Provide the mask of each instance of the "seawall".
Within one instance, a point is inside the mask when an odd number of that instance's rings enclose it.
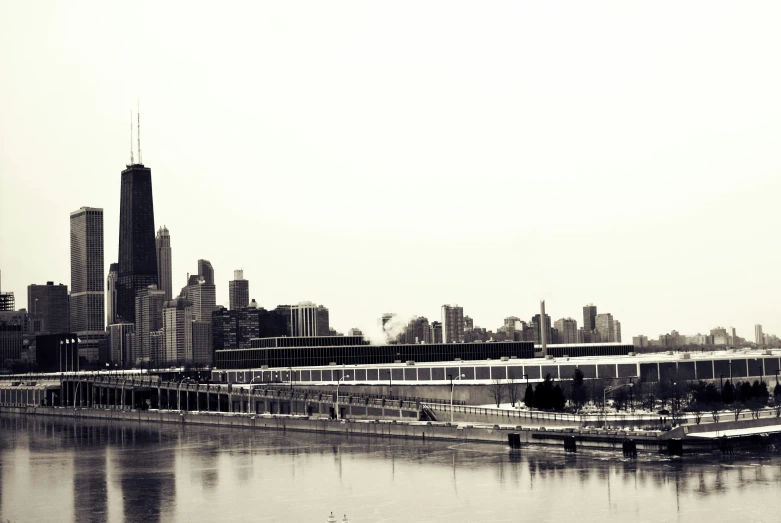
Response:
[[[576,429],[556,429],[540,430],[504,425],[475,426],[471,425],[450,426],[446,423],[433,423],[378,420],[337,420],[280,415],[260,415],[180,412],[174,411],[133,411],[94,409],[81,409],[46,407],[5,407],[0,407],[0,414],[47,416],[85,420],[118,420],[151,423],[187,424],[248,429],[322,433],[337,435],[403,438],[423,441],[427,439],[450,441],[461,443],[486,443],[508,445],[508,434],[517,434],[521,445],[551,445],[563,448],[565,439],[578,439],[578,447],[622,452],[622,444],[627,438],[636,441],[638,451],[658,452],[664,441],[658,433],[648,433],[581,431]]]

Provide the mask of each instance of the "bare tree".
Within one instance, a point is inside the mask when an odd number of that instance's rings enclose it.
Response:
[[[521,394],[521,384],[517,382],[513,379],[510,379],[507,384],[506,387],[508,398],[514,408],[517,402],[519,402]]]
[[[488,388],[489,394],[495,402],[497,407],[499,407],[505,395],[506,387],[502,380],[498,379],[493,379],[490,384]]]
[[[734,418],[736,422],[737,421],[744,407],[744,405],[739,401],[734,401],[731,407],[732,410],[734,414]]]

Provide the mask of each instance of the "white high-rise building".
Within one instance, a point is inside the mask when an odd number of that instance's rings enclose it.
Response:
[[[329,318],[329,312],[327,308],[321,305],[317,305],[311,302],[302,302],[298,304],[290,307],[290,320],[291,336],[328,336],[330,331]]]
[[[442,343],[462,343],[464,340],[464,319],[463,308],[457,305],[444,305],[441,307],[442,329]]]
[[[204,278],[199,276],[196,281],[186,287],[184,297],[192,303],[193,314],[196,321],[212,321],[212,313],[216,308],[216,289],[214,284],[209,284]]]
[[[193,361],[192,324],[194,318],[192,302],[183,298],[177,298],[166,302],[163,312],[163,332],[164,340],[163,359],[162,363],[168,364]]]
[[[165,303],[163,291],[158,289],[156,285],[150,285],[137,293],[135,300],[135,323],[133,355],[131,360],[134,364],[142,362],[149,362],[152,356],[151,333],[158,330],[162,327],[163,315],[162,311]]]
[[[99,208],[83,207],[70,214],[71,287],[70,300],[70,330],[74,332],[95,331],[104,331],[105,326],[104,289],[103,209]]]

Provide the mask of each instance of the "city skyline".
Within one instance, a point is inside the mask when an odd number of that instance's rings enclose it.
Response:
[[[530,317],[544,298],[552,321],[569,317],[580,321],[582,305],[591,301],[620,319],[623,338],[669,332],[706,333],[715,325],[735,326],[740,336],[751,340],[755,323],[769,333],[781,332],[781,306],[771,292],[779,282],[777,248],[751,256],[740,247],[761,244],[781,223],[772,199],[781,186],[774,146],[780,136],[779,72],[755,64],[771,62],[779,37],[772,26],[778,7],[712,8],[704,19],[700,9],[682,7],[675,24],[658,13],[631,6],[615,26],[585,7],[571,6],[582,25],[527,24],[526,18],[549,20],[551,7],[486,9],[451,8],[454,24],[443,29],[440,47],[428,40],[425,26],[374,6],[361,14],[313,6],[324,24],[294,24],[284,31],[268,20],[298,20],[287,8],[256,7],[230,32],[218,16],[217,43],[184,38],[172,44],[159,29],[175,23],[179,14],[174,8],[106,8],[103,26],[82,5],[64,7],[72,28],[12,23],[34,18],[31,6],[5,6],[0,28],[26,50],[20,61],[8,46],[0,54],[9,82],[2,96],[5,117],[0,124],[0,198],[2,291],[15,292],[16,308],[28,307],[24,292],[29,283],[69,282],[67,214],[85,205],[104,209],[105,275],[118,245],[120,172],[127,161],[127,111],[140,98],[144,118],[144,161],[154,172],[155,229],[166,224],[174,233],[172,280],[178,289],[198,259],[209,259],[215,267],[216,304],[228,305],[228,282],[236,266],[253,276],[253,297],[264,308],[307,300],[328,306],[331,324],[340,332],[371,325],[384,310],[438,319],[441,304],[459,303],[478,326],[495,330],[507,316]],[[265,51],[253,21],[263,20],[262,29],[287,50],[279,56]],[[743,38],[711,38],[726,21],[747,29]],[[576,83],[588,63],[592,80],[566,96],[554,87]],[[35,71],[55,70],[64,81],[56,93]],[[52,124],[31,134],[25,121],[44,113]],[[409,35],[400,46],[386,47],[398,34],[376,20],[386,20]],[[95,37],[107,26],[116,27],[115,37],[94,50]],[[48,204],[31,214],[22,196],[35,194]],[[151,38],[129,48],[123,45],[139,27]],[[212,19],[195,11],[190,25],[212,28]],[[660,27],[669,27],[662,46],[648,47]],[[169,61],[178,65],[171,74],[127,74],[127,70],[168,71]],[[250,57],[267,64],[264,75],[246,67]],[[301,70],[313,71],[321,91],[300,90],[313,82]],[[436,20],[442,12],[427,6],[419,20]],[[734,239],[738,248],[716,253],[712,247]],[[480,21],[505,24],[499,31],[481,31]],[[465,40],[458,27],[474,25],[475,38]],[[238,88],[230,91],[215,78],[230,78]],[[399,86],[393,78],[420,78]],[[62,176],[62,157],[73,167]],[[328,37],[335,28],[343,40]]]

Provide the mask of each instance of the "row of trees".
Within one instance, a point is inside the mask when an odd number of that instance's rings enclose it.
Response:
[[[576,368],[571,381],[557,382],[548,375],[539,384],[526,386],[523,401],[527,407],[535,409],[580,412],[587,404],[604,410],[606,401],[612,401],[612,405],[617,411],[641,409],[676,416],[683,412],[693,412],[698,424],[704,412],[711,412],[716,420],[724,409],[734,411],[736,420],[742,410],[750,410],[755,418],[759,416],[759,410],[770,404],[771,394],[766,383],[762,381],[732,383],[728,381],[722,385],[700,381],[677,381],[645,383],[628,380],[621,384],[612,379],[609,387],[607,380],[585,380],[582,371]],[[489,392],[497,407],[507,398],[514,407],[520,401],[521,384],[515,382],[503,383],[499,380],[494,380],[489,387]],[[781,417],[781,384],[777,383],[772,392],[773,404],[777,416]]]

